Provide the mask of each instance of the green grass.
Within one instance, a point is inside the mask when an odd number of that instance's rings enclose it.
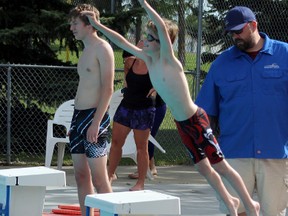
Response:
[[[75,52],[73,52],[66,50],[62,50],[57,52],[58,56],[58,59],[64,62],[71,62],[73,64],[77,64],[79,59],[77,57]],[[123,69],[123,63],[122,54],[122,50],[118,49],[116,50],[114,50],[115,62],[115,68],[118,69]],[[82,51],[80,51],[79,55],[81,55]]]

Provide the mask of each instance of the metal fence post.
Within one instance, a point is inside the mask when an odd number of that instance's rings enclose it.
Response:
[[[111,13],[114,14],[115,12],[115,0],[111,0]]]
[[[199,13],[198,18],[198,38],[197,47],[196,64],[196,83],[195,96],[195,100],[197,96],[200,89],[200,83],[201,65],[201,56],[202,38],[202,23],[203,5],[203,0],[199,0],[198,3],[198,9]]]
[[[7,153],[6,157],[7,163],[9,166],[11,162],[11,91],[12,93],[11,86],[11,71],[12,67],[10,66],[9,65],[7,72]]]
[[[71,99],[76,94],[78,76],[76,67],[54,66],[36,65],[0,64],[0,82],[5,93],[0,95],[0,119],[5,119],[0,126],[0,160],[1,155],[6,164],[12,165],[15,162],[39,163],[39,159],[44,162],[46,149],[47,121],[54,116],[55,111],[63,102]],[[175,143],[181,143],[180,137],[176,135],[177,131],[173,120],[169,114],[166,114],[162,127],[157,135],[157,140],[165,145],[165,148],[170,149],[175,147]],[[188,163],[190,159],[184,146],[181,145],[174,149],[172,154],[157,154],[157,159],[175,163]],[[115,78],[114,89],[117,90],[123,87],[123,68],[116,69]],[[59,137],[67,135],[62,127],[55,126],[55,136]],[[185,71],[188,80],[194,80],[195,73]]]

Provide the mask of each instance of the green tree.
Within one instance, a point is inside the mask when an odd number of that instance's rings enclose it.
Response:
[[[288,41],[288,37],[286,29],[287,24],[288,20],[288,2],[280,0],[264,0],[260,1],[242,0],[228,0],[224,1],[212,0],[208,0],[209,6],[208,10],[205,13],[204,18],[207,25],[203,33],[204,43],[212,47],[219,47],[215,52],[220,52],[225,49],[232,44],[230,38],[223,36],[224,22],[224,18],[226,14],[229,9],[235,6],[240,5],[246,6],[250,8],[255,12],[258,23],[259,30],[267,33],[270,38],[277,39],[283,41]],[[209,60],[212,61],[215,59],[215,56]]]
[[[147,15],[144,10],[140,6],[137,0],[111,0],[107,1],[95,0],[75,0],[74,4],[81,2],[82,3],[90,3],[95,5],[99,10],[101,14],[101,22],[119,33],[125,37],[130,30],[135,34],[135,43],[140,40],[142,31],[142,18]],[[189,3],[189,1],[185,0],[162,0],[158,1],[151,1],[149,2],[154,9],[164,17],[173,20],[177,20],[179,26],[178,49],[178,56],[183,65],[185,65],[185,41],[186,23],[185,18]],[[130,28],[135,26],[135,31]],[[115,6],[110,4],[114,2]]]
[[[2,0],[0,3],[0,63],[6,63],[8,62],[13,63],[36,64],[64,64],[57,60],[56,51],[51,48],[50,44],[59,39],[61,40],[66,37],[71,38],[67,33],[69,29],[67,21],[67,14],[71,7],[71,5],[66,3],[66,1],[58,0],[25,0],[21,1],[15,0]]]

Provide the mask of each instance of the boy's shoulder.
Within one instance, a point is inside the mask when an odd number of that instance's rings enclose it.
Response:
[[[104,50],[102,51],[106,50],[113,51],[113,49],[111,45],[110,45],[108,41],[107,41],[102,38],[98,37],[99,38],[95,38],[93,43],[93,47],[97,50],[94,51],[101,53],[101,50]]]

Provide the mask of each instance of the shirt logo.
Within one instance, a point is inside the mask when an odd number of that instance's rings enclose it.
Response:
[[[267,69],[279,69],[280,67],[277,63],[273,63],[270,65],[265,65],[264,68]]]

